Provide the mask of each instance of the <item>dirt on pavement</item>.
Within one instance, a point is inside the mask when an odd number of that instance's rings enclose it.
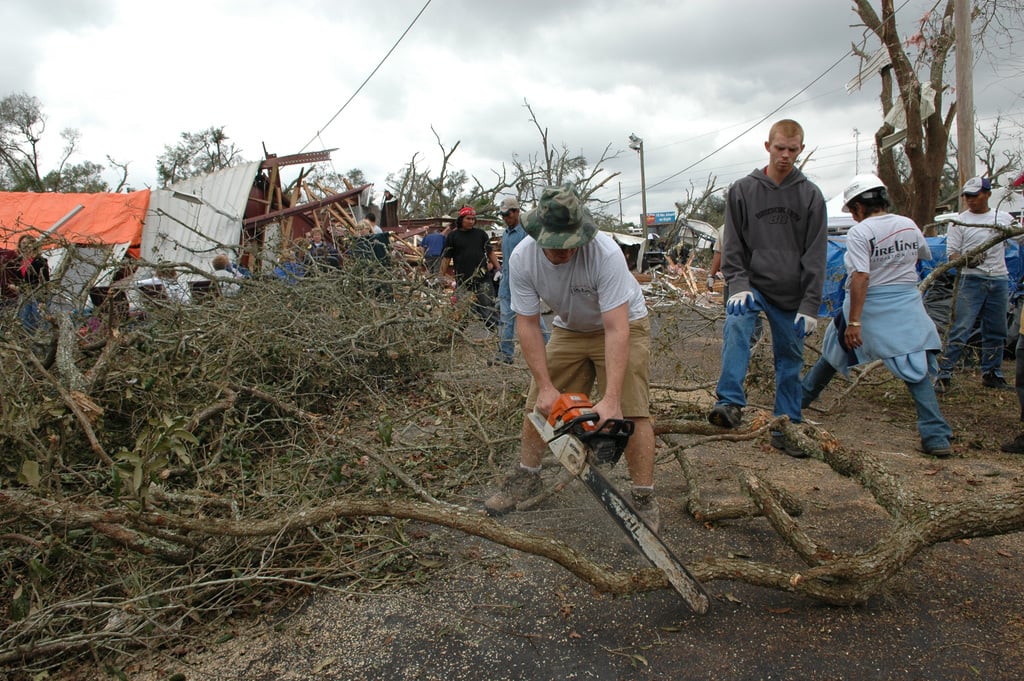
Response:
[[[939,544],[919,554],[878,594],[860,607],[834,607],[800,596],[729,581],[707,583],[713,606],[706,616],[692,614],[672,590],[620,597],[598,593],[552,562],[440,527],[415,523],[408,528],[421,564],[432,568],[423,584],[367,594],[316,593],[287,613],[230,623],[227,642],[197,641],[194,650],[176,658],[165,653],[133,664],[131,679],[250,679],[456,680],[553,679],[1018,679],[1024,677],[1024,537],[1022,533]],[[836,380],[822,398],[827,411],[811,410],[804,415],[838,437],[845,447],[873,452],[922,497],[939,500],[1019,488],[1024,480],[1024,456],[1000,453],[999,443],[1018,434],[1018,407],[1014,392],[983,389],[977,372],[963,371],[941,405],[956,434],[953,457],[941,461],[920,454],[912,402],[904,387],[880,368],[870,380],[829,409],[847,385]],[[842,551],[867,550],[887,527],[888,517],[865,490],[815,459],[792,459],[771,448],[764,436],[743,443],[711,442],[687,452],[702,481],[702,497],[739,498],[738,473],[752,471],[798,497],[805,507],[798,524],[823,545]],[[798,569],[803,565],[762,517],[702,524],[683,512],[685,484],[677,461],[659,444],[656,492],[662,508],[663,537],[683,562],[722,556],[748,557]],[[508,515],[500,521],[511,527],[558,539],[619,570],[647,565],[581,484],[575,482],[535,511]],[[770,405],[770,394],[754,389],[747,419]],[[486,488],[454,501],[478,508]],[[617,483],[627,485],[623,463],[610,474]],[[692,409],[702,413],[711,397],[703,393]],[[553,468],[544,475],[550,482],[559,471]],[[696,436],[673,436],[676,443]]]

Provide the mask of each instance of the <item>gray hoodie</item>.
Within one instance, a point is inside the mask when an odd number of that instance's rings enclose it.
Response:
[[[771,303],[780,309],[796,311],[817,318],[820,306],[826,268],[827,242],[827,220],[825,203],[820,189],[797,169],[792,170],[778,186],[760,168],[731,185],[727,197],[721,268],[732,294],[756,289]]]

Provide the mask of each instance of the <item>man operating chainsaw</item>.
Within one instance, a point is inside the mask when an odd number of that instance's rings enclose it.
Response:
[[[636,427],[624,451],[633,485],[631,498],[634,508],[652,530],[658,532],[659,508],[653,495],[654,435],[649,409],[650,322],[641,288],[629,270],[621,248],[598,228],[575,187],[571,183],[544,189],[537,208],[528,214],[523,224],[528,234],[510,257],[511,305],[516,314],[516,324],[521,350],[533,376],[527,400],[527,415],[535,408],[546,417],[562,393],[590,393],[595,387],[599,398],[592,408],[602,423],[609,419],[630,419]],[[541,488],[541,461],[547,445],[528,417],[523,422],[520,464],[502,483],[502,489],[484,502],[488,514],[499,515],[515,509],[517,504],[537,494]],[[553,331],[546,347],[540,321],[543,300],[554,312]]]

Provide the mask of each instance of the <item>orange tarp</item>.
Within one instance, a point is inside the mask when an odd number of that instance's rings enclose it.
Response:
[[[78,244],[103,244],[130,243],[133,249],[137,249],[141,240],[142,229],[150,197],[150,189],[123,194],[106,193],[84,194],[32,193],[0,193],[0,248],[15,249],[20,236],[26,233],[37,237],[80,204],[82,210],[53,233],[59,239]]]

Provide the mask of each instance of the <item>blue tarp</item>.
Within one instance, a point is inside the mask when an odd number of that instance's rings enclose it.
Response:
[[[831,236],[828,243],[826,279],[823,289],[823,296],[819,316],[832,318],[841,307],[844,295],[843,289],[847,273],[843,262],[846,250],[846,236]],[[1006,261],[1009,274],[1009,295],[1012,300],[1021,290],[1021,280],[1024,276],[1024,252],[1021,245],[1010,240],[1006,245]],[[918,264],[919,278],[923,279],[937,267],[947,261],[946,246],[946,235],[926,238],[933,257],[928,261],[923,261]]]

